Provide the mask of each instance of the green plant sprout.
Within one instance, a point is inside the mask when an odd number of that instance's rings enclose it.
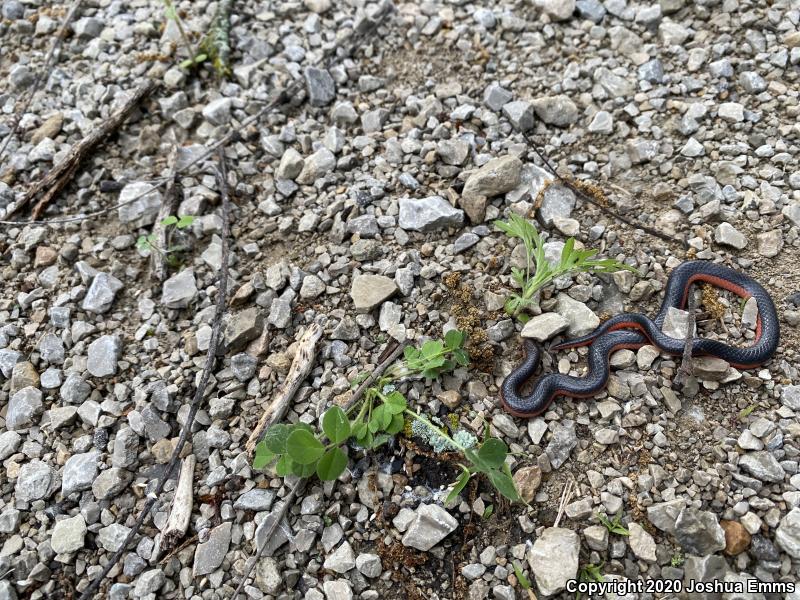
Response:
[[[256,447],[253,468],[262,469],[274,462],[277,475],[284,476],[291,474],[307,478],[315,474],[323,481],[335,480],[347,469],[348,457],[342,447],[349,442],[368,450],[377,448],[404,429],[407,416],[419,428],[427,429],[431,440],[442,439],[441,446],[462,453],[469,465],[460,465],[462,473],[448,497],[448,501],[456,497],[464,488],[473,474],[482,472],[502,495],[513,501],[520,499],[508,466],[505,462],[508,450],[504,442],[487,434],[480,447],[473,447],[477,440],[467,432],[458,431],[451,437],[444,428],[439,428],[426,417],[409,408],[407,400],[394,384],[402,378],[420,376],[430,379],[469,363],[469,356],[463,348],[464,334],[457,330],[450,330],[443,340],[428,340],[419,348],[407,347],[404,352],[404,358],[391,366],[375,385],[368,388],[362,399],[346,411],[337,406],[332,406],[322,415],[322,431],[318,432],[306,423],[277,424],[268,428],[263,439]]]
[[[512,564],[513,569],[516,577],[518,581],[523,589],[528,590],[532,587],[531,583],[524,573],[520,563],[518,560],[514,560]]]
[[[505,310],[511,317],[517,317],[524,310],[534,305],[537,292],[557,278],[564,275],[578,272],[611,273],[622,270],[627,270],[638,274],[637,270],[630,266],[613,259],[599,259],[594,257],[597,253],[596,249],[579,250],[575,248],[575,238],[569,238],[566,242],[559,261],[554,265],[549,262],[545,256],[544,244],[534,225],[528,220],[517,214],[511,212],[508,221],[494,221],[495,226],[512,238],[518,238],[523,241],[526,257],[526,269],[512,267],[512,279],[521,288],[522,294],[512,293],[505,303]]]
[[[757,408],[757,404],[750,404],[745,408],[740,411],[738,416],[740,421],[745,421],[750,414]]]
[[[629,530],[621,523],[621,515],[616,515],[613,520],[609,520],[606,515],[598,513],[596,516],[600,522],[609,532],[622,536],[629,536],[630,534]]]
[[[581,567],[578,576],[578,581],[587,583],[590,582],[604,582],[604,577],[601,571],[604,563],[602,561],[600,565],[588,564]],[[578,590],[576,593],[576,600],[580,600],[581,594]]]
[[[155,251],[162,255],[171,266],[176,266],[178,262],[174,254],[185,249],[181,246],[171,246],[165,249],[159,248],[156,242],[156,235],[152,233],[146,236],[140,236],[137,240],[137,248],[142,251]],[[195,218],[192,216],[183,216],[179,218],[172,215],[163,219],[160,223],[164,228],[174,227],[179,230],[185,229],[191,226]]]

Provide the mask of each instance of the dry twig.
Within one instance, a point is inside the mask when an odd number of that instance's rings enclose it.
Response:
[[[162,545],[168,547],[174,544],[185,535],[189,525],[193,506],[193,482],[196,459],[194,454],[190,454],[183,461],[174,496],[171,511],[168,518],[167,524],[162,533]]]
[[[44,177],[32,187],[19,203],[15,205],[7,215],[12,215],[32,202],[40,193],[44,192],[40,199],[35,205],[32,212],[33,219],[37,219],[45,209],[49,203],[66,185],[72,178],[81,162],[88,156],[92,154],[97,145],[114,132],[124,123],[133,111],[158,85],[155,81],[147,80],[139,86],[125,104],[107,119],[96,129],[72,147],[67,156]]]
[[[571,498],[573,493],[573,486],[574,482],[571,480],[569,480],[563,489],[562,493],[556,518],[553,527],[558,527],[561,519],[563,516],[565,509]]]
[[[305,380],[314,364],[316,356],[315,351],[316,345],[322,334],[322,329],[319,324],[313,323],[305,331],[298,343],[298,348],[286,379],[280,389],[279,393],[269,404],[249,438],[245,446],[247,453],[251,456],[267,427],[281,420],[285,414],[301,383]]]

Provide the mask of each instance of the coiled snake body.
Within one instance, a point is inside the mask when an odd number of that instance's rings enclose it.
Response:
[[[557,396],[590,397],[601,391],[609,380],[609,355],[620,348],[637,349],[648,343],[671,355],[682,355],[687,340],[667,336],[661,329],[670,307],[685,309],[690,287],[694,282],[705,282],[727,290],[745,299],[755,298],[758,310],[754,344],[744,348],[735,347],[716,340],[694,337],[691,341],[692,356],[714,356],[725,360],[737,368],[751,368],[761,365],[772,357],[779,343],[779,326],[777,313],[773,301],[767,292],[757,281],[740,272],[705,260],[686,261],[674,269],[668,280],[660,310],[654,319],[640,313],[625,313],[614,316],[590,334],[552,346],[550,350],[560,350],[589,345],[587,376],[581,378],[558,374],[547,374],[537,379],[530,394],[524,395],[520,390],[534,374],[541,356],[540,348],[528,338],[524,343],[525,355],[521,364],[508,375],[501,386],[500,395],[503,408],[511,414],[521,417],[531,417],[542,413]]]

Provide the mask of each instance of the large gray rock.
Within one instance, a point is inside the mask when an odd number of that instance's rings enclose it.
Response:
[[[45,361],[52,365],[60,365],[64,363],[65,357],[65,352],[64,345],[60,337],[53,333],[47,333],[40,339],[38,346],[41,358]]]
[[[166,308],[176,309],[185,308],[191,304],[197,296],[198,292],[193,268],[186,268],[164,281],[162,288],[162,303]]]
[[[195,577],[211,573],[217,569],[222,563],[230,547],[232,522],[225,522],[211,530],[209,537],[207,541],[198,545],[195,552],[193,567],[193,574]]]
[[[675,523],[673,534],[676,539],[687,552],[700,556],[708,555],[723,550],[726,544],[724,529],[719,524],[716,514],[706,511],[701,511],[695,508],[684,508],[679,515]]]
[[[45,499],[51,496],[59,487],[59,480],[57,474],[51,466],[39,460],[33,460],[25,464],[20,468],[15,486],[15,497],[18,502],[28,502]]]
[[[0,434],[0,461],[4,460],[13,454],[20,446],[22,442],[22,436],[14,431],[6,431]]]
[[[458,521],[443,508],[433,504],[424,504],[417,509],[415,517],[406,531],[402,539],[402,544],[423,551],[428,551],[440,542],[458,527]]]
[[[576,198],[574,193],[568,187],[558,184],[552,184],[547,187],[542,196],[542,202],[540,207],[537,212],[539,218],[545,226],[549,227],[553,225],[555,220],[559,218],[569,218],[576,205]]]
[[[781,401],[784,406],[796,411],[800,410],[800,385],[791,385],[783,387],[781,394]]]
[[[100,314],[107,312],[111,308],[117,292],[124,287],[121,281],[111,275],[101,272],[94,277],[90,286],[82,302],[82,308],[88,312]]]
[[[138,451],[139,437],[134,430],[129,427],[123,427],[117,434],[114,441],[112,456],[112,467],[129,468],[135,465],[137,461]]]
[[[717,226],[714,233],[715,241],[719,244],[733,247],[739,250],[744,249],[748,244],[748,238],[736,229],[729,223],[724,222]]]
[[[353,550],[349,542],[345,541],[332,553],[326,558],[323,564],[323,568],[331,570],[342,574],[354,568],[356,564]]]
[[[472,222],[479,223],[484,220],[487,199],[510,191],[516,188],[520,182],[522,166],[521,160],[517,156],[508,155],[490,160],[476,171],[470,175],[465,184],[459,202]]]
[[[464,212],[454,207],[441,196],[430,196],[422,199],[403,198],[399,200],[399,217],[398,224],[401,229],[416,231],[430,231],[450,227],[457,227],[462,225],[464,221]]]
[[[304,72],[305,79],[309,95],[309,101],[312,106],[324,106],[331,103],[335,99],[336,91],[335,82],[328,71],[314,67],[307,67]]]
[[[264,317],[262,311],[259,307],[252,307],[239,312],[232,316],[226,325],[223,334],[225,347],[230,351],[234,352],[242,350],[249,342],[257,338],[262,334],[264,327]]]
[[[113,523],[110,525],[99,529],[95,538],[96,543],[101,547],[110,552],[115,552],[121,548],[131,529],[119,523]]]
[[[595,70],[593,74],[594,81],[600,85],[605,90],[609,97],[614,98],[627,98],[633,95],[635,89],[633,84],[626,78],[615,73],[604,67]]]
[[[656,545],[652,536],[648,533],[637,523],[634,522],[629,524],[629,530],[630,534],[629,541],[631,549],[637,558],[646,562],[652,563],[656,562]]]
[[[334,154],[325,147],[321,147],[315,152],[307,157],[304,161],[303,167],[300,173],[296,178],[297,183],[305,185],[312,184],[318,179],[335,168],[336,164],[336,159]]]
[[[51,548],[58,554],[67,554],[75,552],[84,547],[84,538],[87,531],[87,527],[84,518],[80,513],[72,517],[58,521],[53,529],[51,540]]]
[[[292,147],[286,149],[282,157],[279,165],[276,171],[277,178],[282,179],[295,179],[300,173],[304,165],[304,158]]]
[[[800,560],[800,507],[794,507],[781,521],[777,529],[775,536],[776,543],[793,558]]]
[[[275,491],[258,488],[254,488],[240,495],[233,504],[235,510],[244,510],[256,512],[269,510],[274,500],[275,495]]]
[[[103,500],[115,497],[127,489],[133,477],[131,473],[125,469],[114,467],[100,473],[94,480],[91,487],[93,494],[97,500]]]
[[[512,101],[513,95],[511,92],[505,89],[498,83],[494,82],[487,86],[484,92],[484,104],[492,110],[495,111],[500,111],[504,105]]]
[[[17,351],[8,348],[0,349],[0,373],[6,378],[10,378],[14,367],[17,363],[23,360],[23,354]]]
[[[577,444],[577,438],[573,421],[567,421],[569,422],[559,423],[554,430],[553,435],[545,450],[552,467],[556,470],[563,465],[569,457],[571,451]]]
[[[94,341],[89,345],[88,350],[87,369],[94,377],[108,377],[117,373],[117,363],[122,350],[122,343],[119,337],[115,335],[104,335]]]
[[[551,596],[563,590],[569,580],[577,578],[579,563],[580,540],[577,533],[568,529],[556,527],[549,527],[544,530],[541,536],[537,538],[528,554],[528,561],[541,593],[546,596]]]
[[[126,185],[120,192],[119,201],[121,205],[118,209],[118,218],[121,223],[128,224],[132,227],[145,227],[153,224],[160,209],[162,197],[158,189],[148,183],[142,182],[136,182]]]
[[[166,581],[166,576],[161,569],[152,569],[142,573],[137,579],[133,594],[134,598],[141,598],[150,597],[158,591]]]
[[[545,313],[533,317],[525,324],[520,335],[523,337],[531,338],[537,341],[542,342],[567,329],[569,322],[561,315],[557,313]]]
[[[62,493],[65,497],[75,492],[90,489],[98,473],[99,452],[93,451],[73,455],[66,462],[63,470]]]
[[[202,110],[202,115],[207,121],[213,125],[220,126],[228,124],[231,119],[232,99],[223,97],[210,101]]]
[[[12,395],[8,403],[6,418],[6,428],[10,430],[23,429],[35,424],[43,411],[42,393],[39,389],[29,386],[21,389]]]
[[[569,323],[567,332],[569,337],[578,337],[589,333],[598,327],[600,323],[599,319],[591,309],[583,303],[576,300],[565,293],[560,293],[557,298],[556,312],[564,318]]]
[[[394,280],[382,275],[363,274],[353,278],[350,295],[353,300],[356,310],[360,312],[368,312],[395,294],[398,290],[397,284]]]
[[[739,460],[739,466],[750,474],[762,481],[773,482],[782,482],[785,476],[785,472],[778,460],[768,451],[761,451],[759,452],[751,452],[742,456]]]
[[[274,596],[279,590],[283,580],[277,563],[272,557],[262,557],[256,565],[255,570],[255,582],[257,587],[263,592]]]
[[[65,403],[72,404],[81,404],[91,393],[91,386],[78,373],[70,372],[61,386],[59,390],[60,397]]]
[[[686,501],[680,498],[671,501],[653,504],[647,508],[647,516],[649,521],[657,528],[670,534],[674,533],[675,528],[675,524],[681,512],[686,506]]]
[[[579,113],[576,105],[567,95],[557,95],[555,96],[546,96],[536,99],[532,102],[537,117],[547,124],[564,127],[574,123],[578,120]]]
[[[512,101],[502,106],[502,111],[516,129],[523,132],[532,129],[534,125],[534,110],[532,104],[527,101],[519,100],[521,101]]]

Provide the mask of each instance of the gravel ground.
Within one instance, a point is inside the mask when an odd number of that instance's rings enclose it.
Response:
[[[174,449],[208,348],[220,263],[222,220],[213,158],[181,170],[177,214],[195,216],[192,226],[174,233],[175,259],[163,283],[151,276],[148,248],[136,244],[156,221],[164,189],[149,191],[177,144],[179,168],[202,155],[204,146],[233,131],[240,135],[224,147],[233,193],[229,304],[223,349],[184,453],[196,457],[191,522],[183,539],[163,540],[178,473],[174,473],[141,531],[97,596],[112,599],[230,598],[295,481],[252,469],[243,445],[287,374],[301,335],[312,322],[324,327],[318,357],[285,419],[314,423],[333,400],[348,393],[351,379],[375,366],[389,338],[413,342],[458,326],[470,332],[473,364],[433,383],[411,382],[403,387],[418,409],[503,438],[512,450],[511,467],[531,506],[504,503],[484,481],[470,485],[455,502],[443,503],[459,467],[404,434],[369,456],[351,449],[350,469],[336,482],[311,481],[276,531],[243,591],[247,598],[363,599],[392,598],[529,598],[512,564],[531,581],[537,597],[575,597],[564,586],[592,564],[609,580],[796,582],[800,571],[800,378],[798,367],[800,208],[800,8],[795,1],[569,0],[398,3],[376,31],[328,70],[317,61],[378,7],[360,0],[242,1],[233,3],[231,78],[221,82],[208,67],[189,74],[176,65],[186,56],[179,31],[156,0],[81,2],[55,65],[0,158],[0,217],[83,137],[103,123],[147,77],[164,84],[79,169],[41,218],[52,219],[113,208],[100,216],[63,224],[2,226],[0,311],[0,600],[78,597],[123,542]],[[535,218],[547,241],[548,256],[557,256],[568,236],[640,271],[561,278],[542,293],[540,323],[555,340],[582,334],[623,309],[655,314],[669,270],[689,257],[717,261],[745,271],[763,284],[776,301],[782,327],[779,351],[765,367],[745,372],[716,361],[697,361],[697,379],[675,384],[678,362],[649,347],[615,354],[608,392],[586,400],[559,400],[541,417],[527,421],[506,416],[498,404],[498,386],[520,358],[520,324],[504,315],[501,307],[523,253],[491,224],[511,211]],[[6,138],[70,6],[31,0],[0,0],[0,138]],[[722,293],[705,295],[696,315],[701,333],[741,345],[754,336],[752,310]],[[599,187],[614,210],[675,240],[668,242],[618,222],[553,179],[520,132],[525,130],[563,174]],[[184,0],[175,4],[192,41],[208,29],[217,4]],[[800,598],[800,592],[664,593],[659,590],[605,598]],[[585,351],[547,355],[545,369],[580,375]],[[246,121],[292,81],[304,90],[254,123]],[[630,535],[610,534],[597,515],[618,516]],[[563,517],[553,526],[565,488],[571,489]],[[668,326],[678,334],[687,314],[678,313]]]

